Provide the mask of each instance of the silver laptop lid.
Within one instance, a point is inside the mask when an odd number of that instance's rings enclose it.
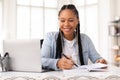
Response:
[[[4,53],[8,52],[9,53],[10,61],[10,69],[14,71],[25,71],[36,72],[40,72],[42,71],[41,64],[40,48],[40,39],[30,39],[28,40],[7,40],[3,41],[3,45]]]

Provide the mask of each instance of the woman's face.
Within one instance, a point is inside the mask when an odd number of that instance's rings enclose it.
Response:
[[[73,10],[66,9],[62,11],[61,12],[59,16],[60,28],[60,29],[64,34],[66,36],[70,36],[71,35],[72,36],[74,32],[74,30],[75,30],[77,25],[79,21],[77,18],[77,16],[71,11]]]

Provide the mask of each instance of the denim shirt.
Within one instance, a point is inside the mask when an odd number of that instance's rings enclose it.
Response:
[[[51,33],[47,33],[44,38],[44,40],[41,51],[41,57],[42,61],[41,59],[42,65],[42,67],[48,69],[59,70],[56,65],[57,65],[57,61],[60,59],[55,59],[56,53],[56,41],[58,36],[58,32],[49,32]],[[90,38],[86,35],[81,33],[80,36],[81,34],[81,40],[83,52],[83,57],[85,65],[89,64],[88,63],[88,59],[90,59],[94,64],[96,60],[102,58],[98,53],[95,48]],[[78,43],[74,44],[75,45]]]

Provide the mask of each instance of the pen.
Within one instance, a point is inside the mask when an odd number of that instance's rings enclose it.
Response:
[[[63,56],[67,59],[71,59],[69,58],[68,58],[64,53]],[[73,64],[77,67],[79,66],[73,62]]]

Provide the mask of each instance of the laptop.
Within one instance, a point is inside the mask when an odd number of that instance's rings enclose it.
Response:
[[[41,72],[42,70],[41,63],[40,48],[40,39],[30,39],[26,40],[5,40],[3,41],[3,45],[4,53],[9,53],[9,58],[10,70],[13,71],[23,71],[28,72],[26,71],[31,72]]]

